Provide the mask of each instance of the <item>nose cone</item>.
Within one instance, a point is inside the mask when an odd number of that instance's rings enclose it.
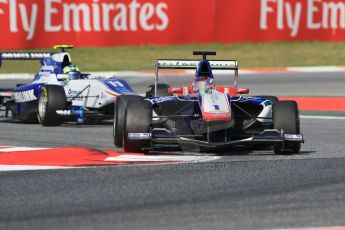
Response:
[[[226,94],[217,92],[210,94],[202,93],[199,98],[199,105],[200,103],[203,119],[203,120],[208,121],[230,121],[232,117],[231,116],[231,108],[230,103],[227,98]]]

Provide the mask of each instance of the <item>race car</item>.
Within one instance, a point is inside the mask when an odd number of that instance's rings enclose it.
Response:
[[[280,101],[274,96],[246,96],[242,94],[248,94],[250,90],[237,87],[238,79],[238,64],[236,60],[208,60],[207,55],[216,55],[216,52],[209,52],[195,51],[193,55],[202,55],[202,60],[170,60],[160,59],[156,60],[156,69],[155,84],[150,86],[146,98],[133,95],[120,96],[116,99],[113,130],[114,144],[118,147],[123,147],[125,152],[147,152],[153,150],[161,150],[206,151],[224,151],[244,147],[254,148],[258,146],[273,147],[276,154],[293,154],[299,152],[304,139],[300,131],[299,110],[295,101]],[[195,69],[195,77],[192,85],[176,87],[158,83],[160,69]],[[234,86],[216,86],[213,70],[227,70],[234,71]]]
[[[66,45],[58,45],[53,48],[62,50],[58,52],[0,52],[0,65],[3,60],[39,60],[41,64],[41,68],[34,77],[33,81],[29,84],[21,85],[13,89],[0,89],[0,105],[6,108],[6,117],[10,114],[16,119],[31,123],[38,122],[44,126],[58,126],[65,121],[71,121],[81,123],[92,121],[100,121],[103,119],[113,119],[114,105],[115,98],[119,95],[137,95],[127,83],[126,81],[113,77],[109,78],[95,77],[85,73],[81,73],[78,68],[72,62],[70,54],[66,52],[66,49],[70,49],[74,46]]]

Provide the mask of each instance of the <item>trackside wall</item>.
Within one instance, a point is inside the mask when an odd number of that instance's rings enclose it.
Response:
[[[0,0],[0,49],[40,48],[49,47],[58,43],[69,43],[80,47],[163,44],[209,43],[213,42],[226,43],[253,42],[294,41],[316,40],[321,41],[345,41],[345,0],[101,0]]]

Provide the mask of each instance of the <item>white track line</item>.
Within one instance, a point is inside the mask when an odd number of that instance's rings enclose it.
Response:
[[[67,169],[76,168],[74,167],[56,166],[40,166],[22,165],[1,165],[0,163],[0,171],[19,171],[36,170],[44,170],[61,169]]]
[[[13,152],[28,151],[32,151],[41,150],[50,149],[48,148],[40,148],[24,147],[6,147],[8,146],[4,147],[0,146],[0,152]]]
[[[318,66],[314,67],[288,67],[287,70],[289,72],[312,73],[317,73],[334,72],[344,72],[345,70],[345,68],[344,67],[334,66]]]
[[[322,116],[306,115],[301,115],[300,118],[305,119],[317,119],[332,120],[345,120],[345,117],[329,116]]]
[[[272,229],[275,230],[345,230],[345,226],[332,226],[328,227],[307,227],[299,228],[297,227],[298,228],[284,229]]]
[[[118,161],[123,162],[121,161],[134,162],[161,162],[159,161],[168,162],[200,162],[216,160],[220,158],[221,157],[215,156],[209,156],[205,155],[205,156],[198,155],[192,156],[194,155],[182,155],[156,156],[144,155],[146,156],[130,155],[119,155],[121,156],[109,157],[104,160],[107,161]]]

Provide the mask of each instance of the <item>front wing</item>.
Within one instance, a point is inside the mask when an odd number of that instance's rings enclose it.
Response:
[[[236,140],[231,140],[223,142],[211,142],[194,139],[191,135],[191,137],[174,136],[171,132],[161,129],[155,129],[150,133],[129,133],[128,138],[132,140],[150,140],[152,144],[153,151],[157,147],[162,148],[166,147],[168,148],[182,144],[186,144],[193,145],[216,151],[238,146],[260,146],[264,145],[269,146],[282,146],[284,150],[284,145],[285,141],[298,142],[304,143],[304,139],[303,134],[287,134],[282,131],[279,131],[275,129],[266,129],[258,134],[254,134],[250,137],[242,139]]]

